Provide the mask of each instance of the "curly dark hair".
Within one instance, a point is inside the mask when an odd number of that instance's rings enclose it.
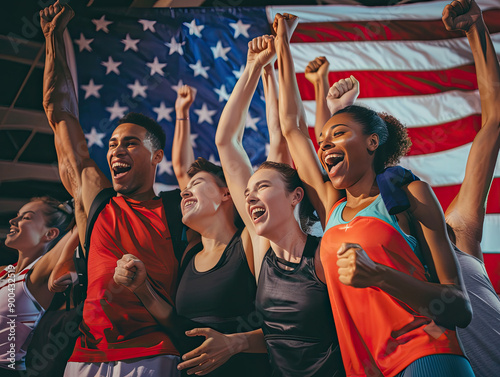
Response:
[[[155,151],[161,149],[163,150],[165,148],[166,140],[166,135],[163,129],[156,121],[149,117],[140,113],[130,112],[123,117],[118,121],[118,125],[126,123],[131,123],[142,127],[146,129],[146,139],[150,140]]]
[[[290,193],[298,187],[301,187],[304,191],[304,196],[299,205],[299,216],[301,228],[305,233],[309,233],[314,224],[319,221],[319,217],[316,215],[315,210],[305,191],[304,185],[299,176],[297,170],[286,164],[269,161],[266,161],[261,164],[257,170],[268,169],[277,171],[281,176],[285,184],[286,190]]]
[[[373,110],[363,106],[356,105],[352,105],[338,111],[333,115],[344,113],[350,114],[354,120],[361,124],[365,135],[369,135],[376,133],[379,137],[379,145],[375,153],[375,159],[374,163],[376,173],[379,173],[389,166],[397,164],[402,156],[406,154],[411,146],[411,142],[408,136],[406,128],[398,119],[386,113],[378,113]]]

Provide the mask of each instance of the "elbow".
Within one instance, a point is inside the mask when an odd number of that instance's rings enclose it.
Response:
[[[446,328],[454,331],[457,328],[466,328],[470,323],[472,319],[472,308],[469,300],[466,294],[465,294],[460,290],[458,290],[457,294],[450,297],[450,300],[446,300],[449,303],[445,303],[445,299],[441,301],[445,306],[442,311],[442,315],[436,316],[435,321]],[[435,305],[434,310],[438,310],[439,305]]]
[[[473,313],[472,308],[470,302],[468,298],[464,298],[461,310],[459,315],[457,315],[456,327],[462,328],[466,328],[470,323],[471,322]]]

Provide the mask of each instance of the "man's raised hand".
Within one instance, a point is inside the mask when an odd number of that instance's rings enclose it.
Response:
[[[40,11],[40,22],[43,33],[46,35],[53,31],[61,33],[66,29],[68,23],[74,15],[74,12],[69,5],[65,4],[60,4],[59,0],[53,4],[47,7]]]
[[[314,84],[318,82],[322,79],[327,81],[328,77],[329,61],[323,56],[314,59],[313,61],[309,62],[305,70],[305,76],[308,81]]]
[[[338,111],[344,108],[353,104],[357,98],[360,91],[359,87],[359,83],[352,75],[348,78],[339,80],[332,85],[329,90],[327,97],[327,105],[332,115]]]
[[[442,20],[445,26],[448,31],[461,30],[466,32],[478,21],[482,19],[482,15],[480,9],[474,0],[456,0],[445,6],[442,16]]]

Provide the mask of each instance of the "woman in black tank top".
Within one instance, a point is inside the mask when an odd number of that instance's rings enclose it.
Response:
[[[264,36],[250,41],[246,67],[242,76],[237,83],[221,116],[217,130],[216,139],[219,155],[233,201],[246,226],[246,230],[250,236],[256,274],[260,274],[257,292],[257,316],[264,331],[266,343],[273,369],[273,376],[301,377],[312,376],[324,377],[345,375],[338,344],[317,246],[318,240],[307,236],[306,231],[313,218],[313,209],[305,194],[303,186],[296,171],[290,167],[291,160],[281,158],[288,153],[278,126],[274,131],[269,123],[271,142],[275,151],[280,149],[275,144],[281,145],[285,153],[268,156],[289,163],[264,162],[254,174],[248,158],[241,144],[248,107],[256,87],[263,67],[263,80],[265,85],[271,85],[273,72],[274,46],[274,37]],[[295,212],[300,212],[300,223],[296,220]]]

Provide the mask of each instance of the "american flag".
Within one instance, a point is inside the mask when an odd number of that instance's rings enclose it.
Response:
[[[219,116],[245,64],[248,41],[257,36],[269,34],[274,14],[286,12],[298,15],[300,22],[293,36],[291,47],[299,84],[309,123],[313,126],[315,117],[314,88],[305,78],[304,72],[308,62],[318,56],[326,56],[330,63],[329,84],[353,74],[360,82],[361,90],[359,101],[377,111],[385,111],[397,117],[408,127],[413,146],[401,164],[431,184],[444,210],[457,193],[464,176],[466,161],[472,140],[481,125],[480,106],[474,65],[468,41],[462,33],[446,31],[441,21],[442,10],[448,2],[434,1],[386,7],[370,7],[347,5],[303,6],[252,8],[128,9],[89,9],[72,20],[69,26],[76,64],[80,116],[91,154],[105,173],[109,171],[105,157],[107,140],[118,119],[128,111],[141,112],[159,121],[167,133],[166,157],[159,167],[157,178],[158,190],[176,185],[170,154],[174,130],[176,87],[187,83],[199,91],[190,113],[192,133],[191,140],[196,155],[218,162],[214,138]],[[496,291],[500,291],[500,165],[498,163],[489,197],[482,246],[486,267]],[[268,142],[262,86],[258,86],[250,108],[243,142],[253,164],[257,165],[265,159]],[[497,52],[500,52],[500,0],[479,0],[479,4]]]

